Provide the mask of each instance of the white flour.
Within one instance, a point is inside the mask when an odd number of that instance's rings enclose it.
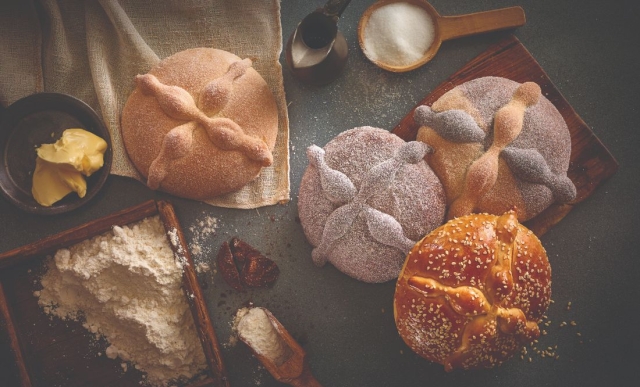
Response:
[[[162,224],[157,215],[129,226],[120,227],[114,226],[113,231],[82,242],[69,248],[57,251],[54,258],[48,261],[48,270],[41,280],[43,288],[39,293],[39,302],[47,313],[66,319],[84,318],[84,326],[91,332],[105,337],[110,345],[105,351],[107,357],[131,362],[135,367],[147,373],[147,380],[151,385],[162,386],[172,379],[191,377],[206,367],[205,358],[195,328],[194,322],[182,289],[182,266],[175,260]],[[125,362],[122,370],[128,369]]]
[[[243,308],[238,311],[235,319],[237,323],[236,327],[238,334],[255,352],[268,358],[278,366],[284,363],[293,353],[289,346],[279,335],[264,310],[257,307],[255,308]]]

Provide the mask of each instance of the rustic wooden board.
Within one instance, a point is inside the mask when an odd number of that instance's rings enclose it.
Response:
[[[105,355],[106,342],[95,340],[79,322],[73,321],[64,322],[59,319],[47,316],[38,305],[33,292],[40,289],[39,280],[43,269],[42,260],[56,250],[108,231],[115,225],[125,225],[153,215],[159,215],[168,233],[173,231],[177,237],[177,245],[169,238],[170,245],[188,262],[183,274],[184,290],[192,312],[209,367],[206,378],[192,383],[187,387],[229,386],[215,334],[185,239],[172,206],[167,202],[148,201],[139,205],[96,220],[25,246],[0,254],[0,328],[8,339],[22,386],[138,386],[143,377],[142,373],[130,367],[127,372],[123,372],[119,361],[108,359]]]
[[[446,92],[463,83],[476,78],[486,76],[499,76],[519,82],[533,81],[540,85],[542,92],[557,108],[567,123],[570,133],[572,145],[568,175],[577,188],[577,197],[573,202],[562,205],[553,205],[524,224],[538,235],[542,235],[561,220],[575,205],[590,196],[596,188],[617,172],[618,164],[614,158],[553,84],[542,68],[517,38],[510,34],[503,39],[490,47],[459,70],[438,86],[407,114],[391,132],[408,141],[415,140],[420,126],[413,119],[415,108],[422,105],[431,105]]]

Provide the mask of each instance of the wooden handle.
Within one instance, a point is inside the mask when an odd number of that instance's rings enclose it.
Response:
[[[296,387],[323,387],[315,378],[311,373],[310,369],[308,365],[305,360],[302,372],[298,378],[294,379],[289,382],[290,385]]]
[[[470,14],[454,16],[443,16],[438,18],[438,27],[440,31],[441,40],[443,41],[472,35],[482,33],[507,29],[518,27],[524,25],[526,21],[524,10],[521,7],[517,6],[500,9]]]

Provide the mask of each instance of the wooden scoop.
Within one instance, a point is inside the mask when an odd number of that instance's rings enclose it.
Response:
[[[241,340],[250,347],[254,354],[258,359],[277,381],[288,384],[295,387],[322,387],[320,383],[315,379],[311,373],[306,357],[306,353],[278,320],[273,316],[271,312],[264,308],[260,308],[264,311],[281,340],[288,346],[292,354],[283,362],[279,365],[275,363],[273,359],[262,355],[255,350],[249,343],[240,336]]]
[[[443,41],[488,32],[514,28],[524,25],[526,21],[524,11],[520,6],[513,7],[455,16],[441,16],[426,0],[380,0],[369,7],[363,14],[359,22],[358,31],[359,44],[363,52],[372,63],[386,70],[394,72],[406,72],[422,66],[434,57]],[[430,47],[418,61],[404,66],[391,65],[371,58],[364,45],[364,38],[365,28],[373,12],[381,7],[394,3],[405,3],[415,5],[424,9],[430,16],[434,25],[434,40]]]

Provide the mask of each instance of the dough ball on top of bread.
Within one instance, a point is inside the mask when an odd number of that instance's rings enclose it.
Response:
[[[407,345],[421,357],[445,365],[445,370],[489,368],[502,363],[540,335],[538,324],[549,306],[551,294],[551,270],[546,253],[538,238],[529,230],[519,223],[513,210],[502,215],[474,214],[453,219],[430,233],[414,246],[408,255],[398,280],[394,297],[394,315],[398,331]]]
[[[302,178],[299,194],[298,209],[302,227],[309,242],[314,246],[312,257],[315,264],[321,266],[329,261],[340,271],[358,280],[371,283],[385,282],[397,278],[407,253],[417,241],[444,221],[445,202],[444,193],[441,183],[423,159],[429,148],[426,144],[414,141],[408,143],[385,130],[371,127],[360,127],[340,133],[323,148],[313,145],[307,151],[309,165]]]
[[[208,48],[195,48],[179,52],[165,59],[147,73],[136,77],[136,87],[124,106],[121,119],[122,137],[128,156],[137,169],[147,180],[147,186],[182,197],[203,200],[237,190],[258,176],[262,168],[271,165],[273,160],[271,152],[275,145],[278,128],[278,113],[275,99],[264,79],[254,70],[250,59],[243,59],[226,51]]]
[[[416,109],[414,119],[421,126],[417,138],[433,147],[434,151],[427,160],[444,185],[449,206],[447,218],[451,219],[466,214],[483,212],[500,214],[517,207],[518,220],[524,221],[532,218],[554,203],[568,203],[576,198],[576,188],[567,175],[571,151],[571,140],[568,128],[562,116],[549,100],[542,95],[539,86],[533,82],[519,83],[501,77],[483,77],[464,83],[447,92],[430,106],[421,106]]]

